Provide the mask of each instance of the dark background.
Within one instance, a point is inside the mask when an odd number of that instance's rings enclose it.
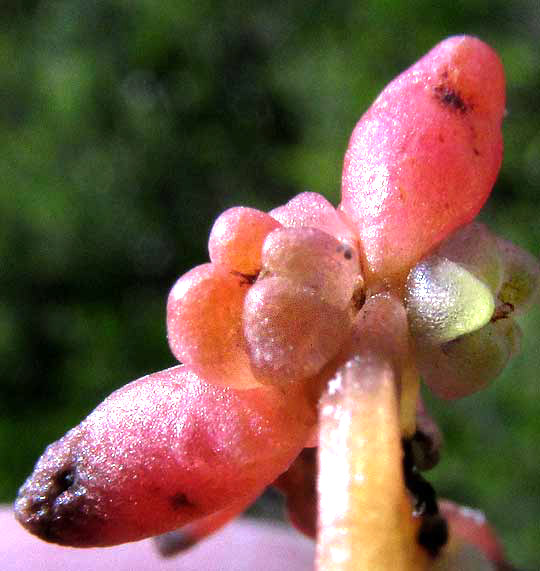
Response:
[[[538,255],[540,239],[538,194],[540,185],[540,10],[537,1],[455,1],[440,9],[427,2],[290,0],[286,2],[71,0],[21,2],[10,0],[0,6],[0,501],[10,502],[44,446],[64,433],[115,388],[143,374],[170,366],[174,362],[166,343],[164,313],[167,291],[181,273],[207,259],[206,244],[211,223],[225,207],[241,204],[268,209],[309,188],[338,203],[342,157],[353,125],[384,85],[444,37],[457,33],[477,34],[499,52],[507,69],[509,114],[505,122],[506,159],[493,195],[482,216],[491,227]],[[446,455],[431,477],[443,495],[484,509],[501,533],[512,561],[529,569],[540,564],[540,464],[537,440],[540,434],[539,343],[540,312],[536,309],[522,321],[525,332],[523,351],[489,390],[454,404],[432,402],[446,434]]]

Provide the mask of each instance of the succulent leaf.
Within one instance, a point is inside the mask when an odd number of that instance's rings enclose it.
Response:
[[[487,285],[462,266],[443,257],[431,256],[416,266],[409,274],[406,285],[406,300],[409,322],[414,335],[435,344],[448,342],[479,329],[489,322],[495,309],[495,302],[492,294]]]
[[[475,217],[487,198],[495,181],[502,158],[502,137],[500,129],[505,107],[505,82],[502,64],[492,49],[476,38],[464,36],[447,38],[388,85],[361,119],[353,132],[345,158],[342,181],[342,208],[349,216],[357,229],[363,249],[367,280],[402,279],[413,266],[452,232]]]

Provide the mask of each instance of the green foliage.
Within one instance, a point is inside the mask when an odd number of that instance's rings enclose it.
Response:
[[[85,415],[107,394],[134,377],[174,364],[165,340],[165,303],[168,290],[178,276],[207,257],[205,248],[211,223],[224,208],[239,204],[268,209],[309,188],[338,201],[342,157],[353,125],[383,85],[448,34],[476,33],[501,53],[508,74],[508,115],[505,126],[506,156],[502,174],[483,218],[491,227],[537,255],[540,241],[537,200],[540,183],[540,52],[537,4],[530,0],[515,2],[459,1],[442,8],[424,0],[411,3],[387,1],[181,2],[62,0],[50,2],[3,2],[0,32],[0,221],[0,361],[3,371],[0,389],[0,499],[9,502],[44,446]],[[537,309],[524,319],[524,350],[500,380],[487,391],[453,404],[434,403],[447,438],[446,456],[434,475],[442,495],[483,507],[502,533],[512,560],[528,568],[540,562],[538,539],[540,479],[536,441],[539,432],[540,404],[538,384],[540,315]]]

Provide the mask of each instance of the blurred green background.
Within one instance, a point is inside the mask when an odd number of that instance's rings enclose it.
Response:
[[[6,1],[0,5],[0,362],[0,501],[10,502],[44,447],[81,419],[110,392],[127,381],[174,364],[166,343],[164,313],[167,291],[181,273],[207,259],[206,242],[212,222],[225,207],[241,204],[268,209],[309,188],[338,203],[341,165],[351,128],[383,86],[445,36],[468,32],[482,37],[500,53],[507,71],[509,112],[505,122],[506,159],[492,198],[482,216],[491,227],[538,255],[539,251],[540,131],[540,9],[538,1],[457,0],[441,8],[430,2],[290,0],[286,2],[105,0]],[[537,309],[522,321],[525,332],[523,352],[489,390],[452,405],[429,399],[446,435],[446,454],[431,476],[441,494],[484,509],[501,534],[512,561],[527,569],[540,567],[540,390],[537,377],[540,366],[540,313]]]

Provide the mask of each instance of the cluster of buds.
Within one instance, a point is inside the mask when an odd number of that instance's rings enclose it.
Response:
[[[502,551],[488,526],[476,514],[441,500],[421,473],[437,464],[440,435],[419,399],[420,377],[442,398],[460,398],[478,390],[496,377],[519,346],[520,329],[513,318],[534,301],[540,276],[536,259],[473,221],[494,185],[502,157],[501,124],[505,107],[503,67],[493,50],[473,37],[456,37],[445,40],[389,85],[355,127],[345,158],[341,204],[336,208],[319,194],[306,192],[268,213],[245,207],[232,208],[218,217],[209,238],[210,263],[194,268],[179,279],[170,292],[167,308],[168,339],[173,354],[183,364],[136,380],[110,395],[88,418],[47,449],[16,499],[16,517],[33,533],[49,541],[72,546],[107,546],[179,530],[157,539],[163,553],[191,545],[237,516],[271,483],[285,493],[292,523],[317,540],[317,566],[320,571],[364,569],[443,570],[494,569],[503,562]]]

